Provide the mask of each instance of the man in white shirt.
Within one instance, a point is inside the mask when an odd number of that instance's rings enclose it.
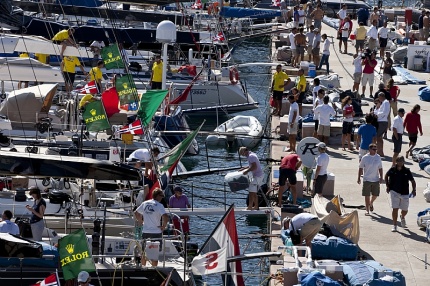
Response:
[[[103,41],[95,40],[97,41],[93,41],[90,46],[90,49],[93,54],[94,58],[93,62],[93,66],[96,66],[97,63],[100,58],[101,52],[105,45]]]
[[[379,28],[378,33],[380,49],[380,57],[383,59],[385,55],[385,51],[388,41],[388,36],[389,30],[387,27],[387,23],[386,20],[383,24],[383,27]]]
[[[329,103],[330,98],[326,95],[323,99],[324,104],[320,105],[317,106],[314,111],[315,115],[318,116],[319,122],[318,130],[317,133],[320,141],[325,143],[328,144],[328,139],[330,136],[330,116],[335,116],[336,114],[335,110],[333,108]]]
[[[354,82],[352,91],[356,91],[359,92],[359,88],[361,80],[362,74],[362,63],[361,54],[354,54],[353,57],[354,72],[353,77]]]
[[[150,153],[148,149],[144,148],[141,148],[136,150],[130,154],[127,160],[127,161],[131,162],[135,162],[135,168],[140,168],[143,162],[145,167],[145,171],[144,176],[147,177],[149,173],[149,170],[151,170],[153,166],[151,158],[151,154],[151,152],[155,160],[156,159],[160,153],[160,151],[158,147],[153,147],[155,148],[152,148]]]
[[[372,23],[372,25],[369,30],[368,30],[366,35],[368,39],[368,48],[373,51],[376,47],[376,41],[378,37],[377,22],[377,20],[373,20]]]
[[[292,66],[294,67],[296,65],[295,60],[295,59],[297,55],[296,47],[295,42],[295,35],[297,32],[297,28],[293,28],[290,34],[288,35],[290,43],[290,47],[292,52],[291,65]]]
[[[329,73],[329,62],[330,50],[329,52],[330,46],[330,40],[328,39],[326,34],[324,34],[321,36],[323,41],[323,46],[322,57],[320,61],[319,65],[316,70],[320,70],[322,66],[322,65],[326,65],[327,73],[328,75]]]
[[[327,147],[325,143],[321,142],[317,144],[318,150],[320,154],[318,156],[316,160],[316,164],[317,166],[314,175],[313,187],[314,193],[320,195],[318,196],[322,196],[322,194],[323,188],[327,180],[327,170],[329,162],[329,157],[327,153],[326,152]]]
[[[291,94],[290,96],[289,94],[288,100],[290,104],[288,119],[289,124],[288,125],[288,130],[290,146],[289,151],[294,152],[296,152],[296,139],[298,127],[299,113],[299,107],[296,101],[296,100],[295,96]]]
[[[340,19],[342,21],[346,18],[347,14],[347,6],[346,4],[342,4],[342,9],[338,11],[337,15],[338,19]]]
[[[381,157],[377,153],[377,148],[376,144],[372,143],[369,146],[369,153],[363,156],[360,161],[358,175],[357,183],[361,185],[361,177],[363,174],[363,181],[362,194],[365,198],[366,214],[364,215],[370,215],[369,211],[372,212],[374,211],[373,203],[376,200],[380,193],[380,185],[383,181],[383,171]]]
[[[316,34],[312,31],[314,30],[313,25],[310,26],[310,31],[306,33],[306,37],[308,44],[307,48],[308,60],[310,63],[312,60],[312,56],[313,42],[315,35]]]
[[[394,146],[394,150],[393,148],[394,153],[392,159],[392,163],[394,167],[396,165],[396,161],[398,156],[401,151],[402,145],[402,136],[404,129],[403,122],[403,118],[405,114],[405,110],[403,108],[399,108],[397,116],[394,119],[391,127],[392,131],[392,139]]]
[[[13,215],[11,211],[9,210],[5,210],[2,215],[2,220],[0,223],[0,233],[8,233],[14,235],[20,235],[20,233],[19,228],[17,224],[10,221],[12,219]]]
[[[258,196],[257,194],[259,189],[262,184],[264,174],[259,160],[256,154],[250,151],[249,151],[247,147],[239,147],[239,154],[246,157],[248,161],[248,167],[244,169],[243,174],[246,175],[251,172],[252,176],[250,179],[250,182],[248,190],[249,194],[249,200],[247,210],[259,210]]]
[[[303,5],[301,4],[300,3],[298,12],[299,16],[299,22],[298,20],[299,27],[304,27],[306,15],[305,16],[305,11],[303,9]]]
[[[383,144],[383,136],[386,131],[387,131],[388,125],[388,118],[390,111],[390,104],[388,100],[386,98],[384,93],[383,92],[379,92],[378,94],[378,98],[381,103],[380,108],[376,110],[375,114],[378,118],[377,139],[378,154],[382,157],[384,157]]]
[[[316,235],[320,231],[322,224],[321,220],[316,216],[312,214],[308,213],[300,213],[291,218],[287,216],[283,221],[283,225],[284,229],[289,229],[291,234],[292,231],[299,231],[300,235],[300,245],[304,239],[307,246],[311,247],[311,243],[313,239]]]
[[[351,27],[349,21],[350,21],[348,16],[346,16],[343,21],[341,28],[341,37],[339,40],[339,52],[342,53],[341,51],[342,43],[344,44],[344,54],[347,54],[347,46],[349,34],[349,31]]]
[[[312,51],[313,61],[316,67],[319,65],[320,59],[320,51],[321,37],[320,32],[318,28],[314,29],[313,30],[314,36],[312,44]]]
[[[168,221],[168,216],[163,205],[159,202],[164,198],[164,192],[158,188],[153,191],[153,199],[145,201],[134,211],[134,214],[139,226],[143,224],[142,231],[142,239],[144,239],[143,246],[143,250],[145,250],[145,241],[152,239],[160,240],[162,237],[162,231],[166,228]],[[142,255],[142,265],[145,266],[146,264],[146,259],[145,255]],[[154,267],[158,265],[158,260],[151,260],[151,263]],[[160,221],[162,218],[162,223],[160,226]],[[161,247],[161,240],[160,245]]]

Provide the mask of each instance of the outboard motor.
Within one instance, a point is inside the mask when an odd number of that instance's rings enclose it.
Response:
[[[28,190],[25,188],[18,188],[17,187],[16,192],[14,199],[17,202],[23,202],[27,201],[27,197],[25,193]]]

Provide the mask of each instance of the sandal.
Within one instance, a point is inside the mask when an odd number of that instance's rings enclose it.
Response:
[[[370,211],[373,212],[374,210],[374,209],[373,205],[370,205]]]

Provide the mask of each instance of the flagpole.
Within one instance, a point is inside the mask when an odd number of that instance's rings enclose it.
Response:
[[[225,271],[224,286],[227,286],[228,274],[228,270],[229,266],[228,261],[228,255],[229,245],[228,241],[229,241],[227,238],[226,251],[226,256],[225,254],[226,260],[226,267]]]
[[[200,255],[201,252],[206,246],[209,242],[210,239],[224,220],[232,209],[234,208],[234,202],[228,209],[225,213],[222,218],[218,223],[214,229],[212,231],[208,238],[204,243],[200,249],[199,250],[196,256]]]

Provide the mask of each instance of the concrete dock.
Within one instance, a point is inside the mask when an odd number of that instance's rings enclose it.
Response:
[[[374,204],[375,211],[369,216],[365,216],[365,210],[359,210],[360,236],[359,244],[360,250],[360,255],[364,255],[368,259],[373,259],[394,270],[400,270],[405,277],[407,286],[425,286],[430,284],[430,269],[426,269],[425,264],[422,260],[430,253],[430,248],[425,239],[425,232],[417,226],[416,221],[418,212],[430,207],[430,204],[425,201],[422,193],[429,181],[429,176],[419,168],[418,164],[410,158],[406,160],[405,166],[411,169],[417,185],[417,196],[410,200],[409,212],[406,218],[408,228],[402,229],[399,222],[397,232],[391,232],[392,225],[390,201],[390,197],[385,191],[385,185],[381,185],[381,194]],[[357,185],[358,161],[358,151],[343,151],[340,145],[329,145],[328,150],[330,161],[328,171],[335,174],[335,195],[339,194],[343,199],[345,205],[364,205],[364,199],[361,194],[362,185]],[[338,40],[336,40],[336,30],[323,24],[322,32],[334,38],[334,42],[331,46],[329,59],[331,73],[337,73],[340,77],[342,90],[352,89],[353,80],[350,76],[353,72],[352,55],[356,50],[349,41],[348,50],[351,54],[340,54],[338,50]],[[408,113],[415,104],[420,104],[424,136],[418,138],[417,147],[422,147],[430,145],[430,102],[419,101],[418,90],[422,85],[400,85],[401,92],[399,98],[398,108],[403,107]],[[271,158],[279,159],[288,153],[284,151],[289,145],[288,141],[273,140],[271,144]],[[382,158],[383,162],[384,175],[391,166],[393,143],[389,140],[384,140],[384,151],[386,156]],[[272,136],[279,139],[280,117],[272,117]],[[272,238],[272,250],[277,250],[282,243],[280,238]],[[429,74],[410,71],[415,77],[425,80],[429,78]],[[373,104],[373,100],[367,97],[363,101],[371,104],[362,107],[364,113],[368,112]],[[408,148],[408,136],[403,136],[403,145],[401,155],[405,156],[405,152]],[[279,233],[280,227],[280,222],[273,222],[273,234]],[[271,273],[275,274],[277,269],[284,267],[281,263],[277,266],[274,262],[271,267]],[[374,91],[376,91],[380,79],[375,79]],[[276,52],[275,41],[272,41],[272,53]],[[272,280],[272,285],[281,285],[280,281]],[[391,138],[392,131],[388,131],[388,138]],[[290,74],[288,70],[289,75],[294,76],[294,71]],[[369,95],[369,87],[365,96]],[[272,169],[277,167],[273,164]]]

